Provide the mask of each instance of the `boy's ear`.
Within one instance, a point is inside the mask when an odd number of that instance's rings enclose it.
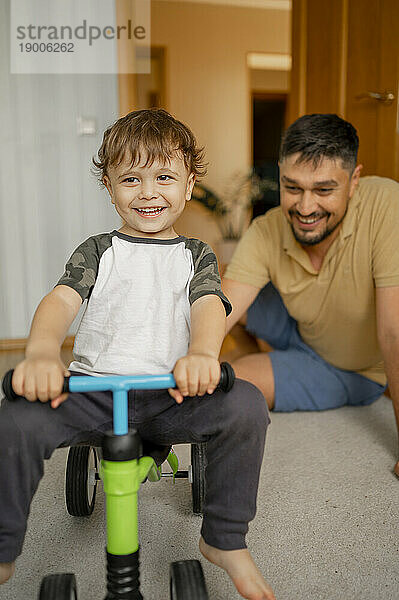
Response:
[[[194,185],[195,185],[196,175],[193,173],[191,173],[188,179],[186,189],[186,201],[189,201],[191,198],[192,193]]]
[[[112,204],[113,203],[114,203],[113,199],[113,195],[112,186],[110,181],[107,175],[106,174],[103,178],[103,183],[105,186],[110,196]]]

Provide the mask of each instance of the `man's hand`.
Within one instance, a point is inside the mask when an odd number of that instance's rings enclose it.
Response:
[[[189,354],[177,361],[175,366],[173,372],[177,387],[177,389],[169,388],[169,393],[179,405],[183,402],[184,396],[203,396],[205,393],[212,394],[219,383],[221,370],[219,362],[215,357],[204,354]]]
[[[71,375],[60,359],[44,355],[42,356],[30,357],[18,364],[14,371],[12,382],[13,389],[19,395],[24,397],[29,401],[33,402],[37,400],[41,402],[46,402],[50,401],[52,408],[56,408],[67,399],[68,393],[61,394],[64,380],[64,376]]]

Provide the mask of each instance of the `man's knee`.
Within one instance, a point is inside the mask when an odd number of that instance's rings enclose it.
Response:
[[[244,356],[231,363],[237,377],[251,383],[259,389],[263,395],[267,403],[268,408],[271,410],[274,406],[275,388],[273,370],[271,360],[267,353],[258,353]]]

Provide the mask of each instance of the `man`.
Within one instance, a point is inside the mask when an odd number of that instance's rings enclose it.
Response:
[[[234,309],[227,319],[227,332],[247,311],[246,328],[261,344],[268,343],[270,352],[256,352],[237,359],[233,365],[238,376],[251,382],[263,392],[270,409],[281,411],[329,409],[345,405],[367,405],[380,397],[388,382],[399,434],[399,183],[380,177],[360,177],[362,166],[357,164],[358,136],[352,125],[335,115],[315,114],[302,116],[290,126],[283,137],[279,161],[281,205],[254,220],[241,240],[224,277],[223,288]],[[399,461],[394,471],[399,477]]]

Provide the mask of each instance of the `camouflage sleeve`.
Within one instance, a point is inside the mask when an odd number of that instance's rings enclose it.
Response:
[[[210,246],[198,240],[190,239],[188,246],[192,253],[194,265],[194,275],[190,283],[189,294],[189,299],[190,305],[199,298],[205,295],[213,294],[219,296],[223,303],[226,313],[226,317],[232,311],[232,307],[229,301],[222,291],[220,278],[217,261],[216,257]]]
[[[83,242],[73,253],[66,264],[64,273],[56,285],[66,285],[76,290],[80,295],[83,301],[89,297],[96,281],[100,259],[99,248],[95,236]]]

